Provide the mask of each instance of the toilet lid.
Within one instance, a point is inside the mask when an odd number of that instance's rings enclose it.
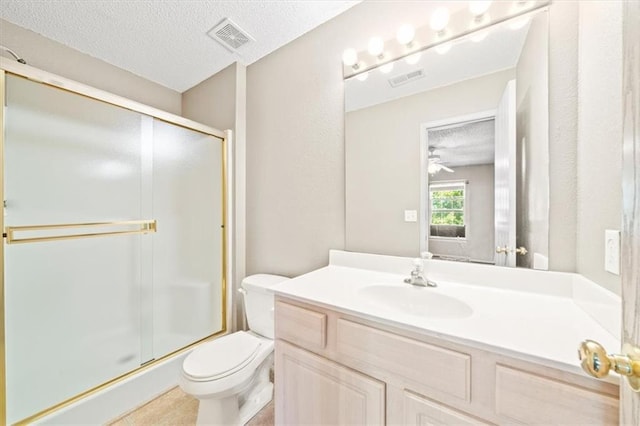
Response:
[[[183,364],[183,370],[186,375],[195,381],[211,380],[224,377],[232,374],[241,369],[254,359],[258,352],[262,342],[257,338],[245,332],[237,332],[201,345],[192,352],[185,360]]]

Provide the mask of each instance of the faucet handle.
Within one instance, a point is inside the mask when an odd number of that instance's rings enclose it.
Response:
[[[423,260],[422,258],[416,258],[413,260],[413,264],[415,268],[415,270],[422,271],[424,267]]]

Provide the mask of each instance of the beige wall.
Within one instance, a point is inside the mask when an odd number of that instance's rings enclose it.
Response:
[[[234,130],[234,141],[232,150],[234,158],[233,163],[233,222],[232,227],[233,235],[233,253],[232,263],[233,267],[234,289],[238,289],[246,274],[246,126],[247,95],[246,84],[246,66],[238,64],[236,70],[236,118]],[[242,301],[234,296],[238,294],[235,290],[232,295],[235,306],[233,322],[235,329],[246,328],[245,317]]]
[[[548,90],[549,86],[548,69],[548,38],[549,26],[547,13],[540,13],[532,21],[516,68],[517,152],[517,159],[516,163],[523,166],[517,168],[516,181],[517,205],[516,210],[517,232],[517,247],[523,246],[529,251],[525,256],[517,255],[517,266],[532,267],[546,269],[546,263],[534,265],[533,259],[535,254],[548,259],[549,251],[549,127]]]
[[[172,90],[102,61],[4,20],[0,19],[0,44],[10,48],[20,55],[32,66],[139,102],[150,106],[179,115],[181,114],[181,94]]]
[[[347,113],[345,122],[346,138],[346,250],[405,256],[417,256],[420,248],[419,222],[404,222],[404,210],[420,210],[420,126],[425,123],[495,109],[498,104],[507,82],[515,77],[515,70],[511,69],[468,80],[367,108]]]
[[[604,271],[604,239],[605,229],[620,230],[622,218],[621,176],[622,154],[622,2],[585,2],[580,4],[578,101],[577,192],[577,271],[588,278],[616,292],[620,293],[620,277]]]
[[[578,2],[553,2],[549,15],[549,152],[550,191],[549,198],[550,203],[549,226],[549,269],[555,271],[576,272],[577,204],[577,165],[577,91],[578,69]]]
[[[453,173],[441,172],[429,177],[431,182],[461,180],[467,181],[466,209],[468,213],[465,241],[457,241],[453,239],[429,239],[429,251],[436,254],[466,257],[473,261],[494,262],[494,256],[494,168],[493,164],[455,167]]]
[[[554,2],[550,14],[550,55],[549,59],[550,79],[549,119],[550,137],[550,270],[577,272],[620,295],[620,277],[604,271],[604,229],[621,229],[621,134],[622,130],[621,41],[621,3],[600,1],[596,2]]]
[[[247,273],[277,273],[289,276],[298,275],[328,264],[328,249],[344,249],[344,154],[343,87],[341,57],[345,44],[343,31],[356,16],[350,11],[317,28],[248,67],[247,76]]]
[[[183,116],[190,119],[222,130],[229,129],[234,129],[236,118],[236,91],[237,79],[236,77],[237,63],[234,63],[188,90],[182,94],[182,112]]]

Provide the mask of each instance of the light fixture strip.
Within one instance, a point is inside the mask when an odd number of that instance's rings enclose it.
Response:
[[[476,17],[466,7],[452,14],[445,29],[439,32],[432,30],[429,24],[429,16],[425,16],[425,24],[415,30],[415,34],[409,50],[404,44],[400,44],[395,38],[384,41],[384,59],[374,58],[365,50],[357,52],[357,61],[356,66],[348,66],[343,63],[343,73],[344,79],[349,79],[363,73],[367,73],[381,66],[449,42],[455,42],[475,32],[487,29],[505,22],[535,14],[547,8],[552,0],[542,0],[534,2],[530,7],[519,10],[520,1],[508,2],[494,1],[487,12],[491,17],[484,25],[472,26]],[[438,34],[446,30],[446,36],[438,39]]]

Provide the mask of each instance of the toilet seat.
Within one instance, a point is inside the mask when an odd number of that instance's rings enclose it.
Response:
[[[245,332],[240,331],[201,345],[192,352],[185,360],[183,364],[183,374],[191,380],[196,382],[211,381],[223,378],[232,375],[246,366],[256,357],[259,352],[262,345],[261,340]]]

